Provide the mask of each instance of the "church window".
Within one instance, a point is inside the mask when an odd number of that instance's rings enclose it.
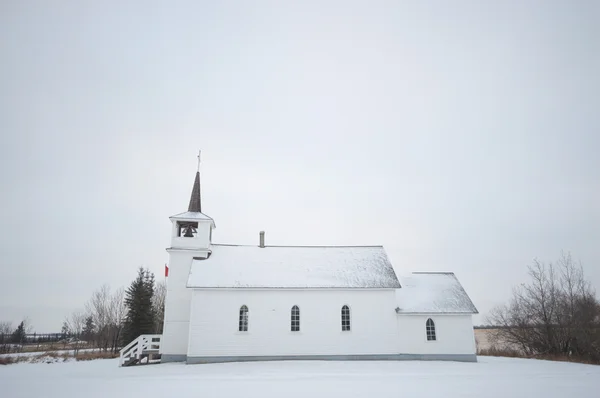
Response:
[[[300,311],[298,306],[294,305],[291,310],[291,331],[293,332],[300,331]]]
[[[239,318],[239,331],[242,332],[248,331],[248,307],[244,305],[240,307]]]
[[[344,305],[341,310],[341,317],[342,331],[350,331],[350,310],[348,306]]]
[[[429,318],[426,323],[426,330],[427,340],[430,341],[436,341],[436,334],[434,321],[430,318]]]

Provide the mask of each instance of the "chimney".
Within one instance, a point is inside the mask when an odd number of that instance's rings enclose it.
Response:
[[[260,231],[260,240],[259,247],[264,248],[265,246],[264,241],[265,233],[264,231]]]

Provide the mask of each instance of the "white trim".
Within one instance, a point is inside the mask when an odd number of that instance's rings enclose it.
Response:
[[[474,315],[479,313],[477,312],[400,312],[396,311],[397,315],[401,315],[426,316],[442,316],[446,315],[453,316],[451,315],[455,316]]]
[[[197,290],[219,290],[223,291],[228,290],[238,291],[241,290],[264,291],[284,290],[288,291],[359,291],[384,291],[397,290],[397,288],[362,288],[358,287],[354,288],[342,287],[203,287],[191,286],[186,283],[186,288]],[[194,249],[186,249],[190,251]]]
[[[476,354],[410,354],[403,353],[399,354],[368,354],[346,355],[288,355],[264,356],[188,356],[186,360],[187,364],[206,363],[241,362],[248,361],[279,361],[288,360],[299,361],[297,360],[330,361],[371,360],[394,360],[398,361],[407,360],[415,360],[424,361],[424,360],[443,361],[477,362],[477,358]]]
[[[178,248],[171,247],[166,249],[165,249],[168,253],[173,252],[177,252],[181,251],[186,252],[194,252],[205,253],[207,254],[213,252],[208,248]]]

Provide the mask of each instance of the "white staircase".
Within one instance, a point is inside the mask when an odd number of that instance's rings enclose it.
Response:
[[[162,335],[158,334],[153,334],[151,335],[141,335],[126,346],[120,350],[120,355],[119,366],[129,366],[143,364],[159,363],[160,361],[159,349]]]

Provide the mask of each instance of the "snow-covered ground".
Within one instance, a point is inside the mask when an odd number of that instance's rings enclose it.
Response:
[[[436,397],[525,397],[529,398],[580,397],[590,398],[596,396],[600,390],[600,366],[522,359],[479,357],[479,363],[396,361],[383,362],[357,361],[340,362],[308,361],[238,363],[200,365],[166,364],[119,368],[117,360],[102,360],[48,364],[19,364],[0,366],[0,396],[10,398],[30,397],[61,398],[81,397],[145,397],[149,398],[168,397],[233,397],[237,398],[300,397],[307,398],[328,397]]]
[[[48,353],[56,354],[61,355],[65,354],[72,355],[74,354],[74,350],[47,350],[43,351],[20,352],[12,353],[0,354],[0,358],[5,357],[20,357],[27,356],[31,357],[38,356]],[[79,353],[90,352],[98,351],[98,349],[79,349],[78,351]]]

